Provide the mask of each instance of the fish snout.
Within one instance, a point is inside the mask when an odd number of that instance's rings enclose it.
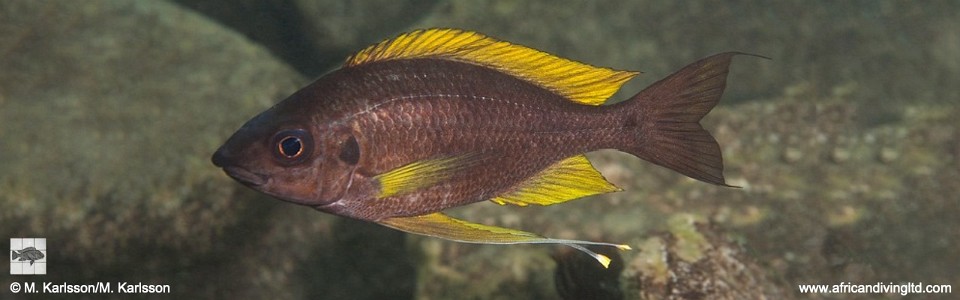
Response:
[[[250,186],[259,186],[265,184],[267,181],[267,177],[263,175],[246,169],[237,165],[234,157],[231,156],[230,153],[222,148],[219,148],[213,155],[211,159],[212,163],[216,166],[222,168],[227,175],[243,184]]]
[[[228,159],[226,155],[224,154],[224,150],[220,147],[213,155],[211,159],[212,162],[215,166],[219,167],[223,167],[228,164]]]

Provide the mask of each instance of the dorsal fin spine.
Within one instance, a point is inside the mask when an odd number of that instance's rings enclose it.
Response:
[[[595,67],[578,62],[561,58],[538,50],[494,39],[477,33],[453,29],[428,29],[410,32],[389,40],[370,46],[347,59],[345,67],[353,66],[380,61],[399,59],[432,58],[452,60],[488,67],[543,87],[580,104],[591,105],[601,105],[626,82],[639,73]]]

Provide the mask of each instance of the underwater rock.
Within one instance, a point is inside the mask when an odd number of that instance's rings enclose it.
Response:
[[[304,79],[270,57],[269,53],[197,15],[162,2],[122,1],[4,1],[0,10],[4,34],[0,35],[0,119],[4,120],[0,133],[0,207],[0,221],[18,226],[2,226],[3,236],[46,236],[59,253],[69,253],[78,261],[89,260],[95,265],[98,257],[125,257],[124,248],[133,245],[168,247],[183,256],[211,251],[211,242],[244,219],[242,215],[268,207],[257,201],[235,201],[238,193],[230,180],[208,162],[210,154],[237,124],[296,88]]]
[[[285,205],[240,186],[210,163],[210,156],[224,139],[247,119],[296,90],[306,80],[261,47],[195,13],[162,1],[99,0],[95,1],[0,1],[0,168],[0,237],[40,237],[48,239],[48,275],[70,283],[118,281],[170,284],[175,294],[201,298],[301,298],[312,293],[309,287],[337,277],[321,268],[302,271],[307,262],[330,264],[345,257],[317,257],[313,253],[331,247],[352,248],[330,242],[345,233],[332,233],[332,219],[305,207]],[[397,244],[396,237],[351,245],[396,250],[382,243]],[[362,283],[334,285],[334,289],[358,289]]]
[[[935,5],[916,6],[909,3],[891,0],[875,1],[869,5],[853,2],[790,0],[774,4],[758,1],[714,2],[601,0],[573,5],[557,5],[551,1],[482,1],[456,0],[441,2],[435,9],[436,13],[424,19],[417,27],[445,26],[467,28],[506,40],[533,46],[561,56],[602,66],[617,66],[645,72],[637,81],[647,81],[637,86],[644,86],[691,60],[724,51],[742,51],[772,57],[770,61],[749,69],[732,67],[731,78],[741,78],[722,103],[759,100],[762,96],[777,95],[784,84],[802,80],[809,83],[813,94],[818,97],[830,96],[838,85],[857,85],[855,101],[865,107],[864,112],[878,116],[867,121],[879,123],[892,122],[905,105],[924,103],[947,104],[960,97],[960,90],[948,88],[960,75],[960,38],[960,18],[955,17],[959,2],[941,2]]]
[[[672,242],[662,236],[651,238],[651,232],[669,229],[669,217],[683,211],[724,227],[726,235],[736,238],[750,252],[737,254],[751,262],[750,277],[776,276],[777,282],[766,281],[788,296],[798,296],[794,284],[849,282],[854,279],[867,284],[897,278],[917,278],[927,282],[960,283],[960,274],[947,262],[956,261],[956,250],[960,245],[960,219],[953,217],[960,214],[960,185],[955,183],[960,174],[960,131],[953,116],[959,113],[957,106],[909,106],[896,123],[875,127],[860,123],[861,108],[847,98],[853,95],[818,98],[811,95],[786,93],[781,97],[761,102],[722,106],[708,116],[703,126],[715,134],[723,149],[727,177],[742,189],[718,188],[690,180],[625,155],[606,152],[594,153],[595,165],[606,177],[626,191],[569,202],[561,206],[537,207],[520,210],[489,204],[475,204],[458,211],[458,217],[491,225],[515,227],[557,237],[625,243],[638,250],[621,252],[626,261],[633,262],[647,250],[672,243],[683,246],[684,238]],[[516,298],[554,297],[551,282],[543,279],[549,247],[513,246],[479,246],[411,239],[423,251],[431,271],[419,274],[429,289],[420,289],[422,296],[451,295],[456,289],[481,298],[502,295],[506,287],[525,287]],[[695,257],[704,250],[696,245],[719,245],[706,238],[707,243],[690,243],[674,252],[677,257]],[[804,155],[789,163],[782,158],[785,149],[795,149]],[[625,300],[641,297],[634,285],[624,284]],[[484,284],[464,284],[461,278],[486,277]],[[670,265],[649,263],[647,269],[668,271]],[[895,152],[899,155],[881,159],[884,152]],[[836,159],[837,150],[844,152],[842,162]]]
[[[649,238],[641,244],[638,255],[629,263],[625,283],[626,289],[641,299],[785,299],[779,284],[768,279],[763,268],[758,266],[745,257],[742,248],[724,238],[717,228],[697,220],[693,215],[680,214],[671,216],[669,232],[658,234]]]
[[[774,57],[774,61],[736,59],[725,98],[703,122],[722,144],[727,177],[742,189],[723,189],[689,180],[634,158],[605,152],[590,154],[600,172],[626,191],[551,207],[520,209],[480,204],[454,212],[457,217],[487,224],[520,228],[550,236],[627,243],[635,247],[657,245],[648,233],[665,229],[670,215],[686,211],[717,223],[750,250],[750,260],[787,283],[775,285],[794,294],[792,284],[850,281],[904,280],[960,285],[956,251],[960,246],[960,184],[960,131],[956,123],[958,89],[949,88],[958,74],[955,8],[884,1],[855,16],[837,12],[862,11],[843,2],[807,6],[800,0],[776,6],[747,1],[716,8],[693,2],[645,2],[562,6],[548,1],[452,1],[439,4],[413,26],[452,26],[472,29],[596,65],[626,66],[646,73],[624,90],[635,91],[692,59],[725,50],[741,50]],[[335,218],[263,197],[239,186],[209,163],[209,155],[243,121],[299,88],[306,80],[247,39],[186,10],[158,1],[98,1],[0,1],[0,205],[0,231],[6,237],[46,237],[57,250],[48,256],[54,274],[67,281],[137,280],[172,284],[175,292],[203,298],[232,297],[286,299],[314,296],[341,285],[344,291],[387,288],[346,275],[357,262],[415,261],[416,282],[399,283],[399,296],[415,288],[419,299],[556,299],[550,246],[477,246],[409,236],[403,248],[394,237],[357,238],[375,232],[346,230]],[[386,254],[370,249],[409,249],[410,258]],[[351,43],[368,44],[382,39],[346,37]],[[370,251],[384,259],[368,260],[353,249]],[[626,261],[635,261],[642,251],[622,252]],[[635,299],[640,293],[624,286],[626,299]],[[390,264],[386,275],[410,270]],[[340,30],[343,35],[368,34],[365,30]],[[670,265],[649,264],[653,271]],[[339,46],[345,54],[358,48]],[[661,246],[671,242],[660,235]],[[370,265],[356,267],[369,273]]]

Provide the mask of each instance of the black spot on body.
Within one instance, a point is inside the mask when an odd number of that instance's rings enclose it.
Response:
[[[360,151],[358,143],[355,137],[351,136],[341,144],[341,151],[338,157],[344,162],[351,165],[356,165],[359,161],[360,155]]]

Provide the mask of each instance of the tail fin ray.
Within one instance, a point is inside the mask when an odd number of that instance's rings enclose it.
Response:
[[[728,52],[714,55],[700,60],[685,67],[645,89],[624,104],[627,111],[626,116],[628,124],[636,124],[638,130],[633,137],[633,142],[623,150],[648,161],[668,168],[695,179],[717,185],[728,186],[725,182],[720,148],[715,138],[698,123],[718,102],[724,90],[729,67],[733,56],[746,53]]]

